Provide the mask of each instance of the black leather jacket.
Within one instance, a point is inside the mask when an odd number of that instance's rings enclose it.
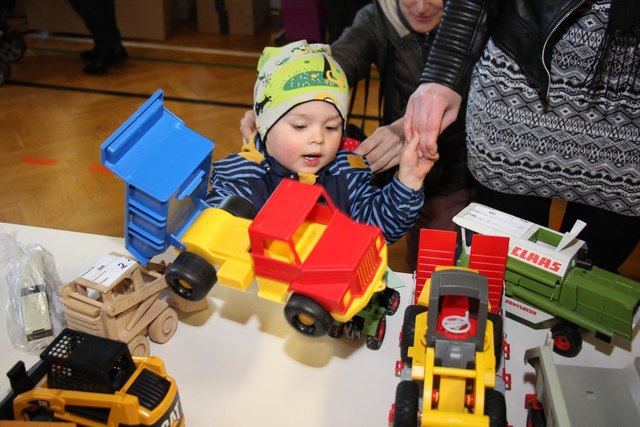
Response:
[[[520,67],[527,77],[536,84],[541,94],[546,97],[549,89],[551,52],[555,42],[556,31],[561,25],[585,0],[446,0],[443,16],[421,78],[421,82],[436,82],[447,86],[462,94],[466,93],[468,81],[473,67],[481,54],[490,35],[497,46],[510,56]]]

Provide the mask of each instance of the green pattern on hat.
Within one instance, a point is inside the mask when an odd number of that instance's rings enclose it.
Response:
[[[263,141],[272,126],[291,109],[300,104],[314,100],[320,100],[333,104],[345,120],[347,115],[349,90],[345,74],[341,68],[331,55],[330,47],[325,44],[309,44],[305,41],[298,41],[279,48],[269,47],[265,48],[258,62],[258,75],[254,89],[254,112],[256,116],[256,127]]]

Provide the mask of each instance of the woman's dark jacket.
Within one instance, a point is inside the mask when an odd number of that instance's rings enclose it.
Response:
[[[385,15],[376,1],[360,9],[353,22],[331,46],[333,56],[344,70],[351,88],[370,72],[372,62],[376,66],[380,76],[381,94],[383,102],[382,124],[387,125],[403,117],[409,97],[419,86],[425,58],[429,48],[431,40],[430,36],[408,31],[407,36],[401,37]],[[470,186],[471,179],[466,164],[466,148],[464,118],[466,114],[462,111],[458,120],[443,132],[438,141],[440,158],[425,180],[426,195],[443,194]]]

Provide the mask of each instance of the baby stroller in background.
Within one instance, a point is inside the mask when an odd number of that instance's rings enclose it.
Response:
[[[4,84],[9,78],[11,74],[11,63],[19,61],[23,56],[27,48],[26,43],[23,37],[15,31],[10,28],[7,19],[6,13],[13,10],[15,6],[15,0],[0,0],[0,85]]]

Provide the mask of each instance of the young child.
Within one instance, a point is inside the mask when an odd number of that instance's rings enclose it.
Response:
[[[379,226],[389,244],[395,242],[413,225],[424,202],[423,180],[438,157],[426,159],[417,155],[417,139],[406,143],[401,157],[399,171],[392,181],[382,190],[372,184],[372,174],[365,157],[340,148],[348,105],[349,88],[344,72],[332,57],[329,45],[298,41],[279,48],[265,48],[257,66],[258,75],[254,89],[254,109],[257,129],[249,143],[244,145],[241,152],[214,163],[211,178],[212,189],[206,200],[211,206],[217,206],[230,194],[240,195],[250,201],[258,211],[284,177],[311,184],[320,184],[325,188],[335,205],[357,221]]]

